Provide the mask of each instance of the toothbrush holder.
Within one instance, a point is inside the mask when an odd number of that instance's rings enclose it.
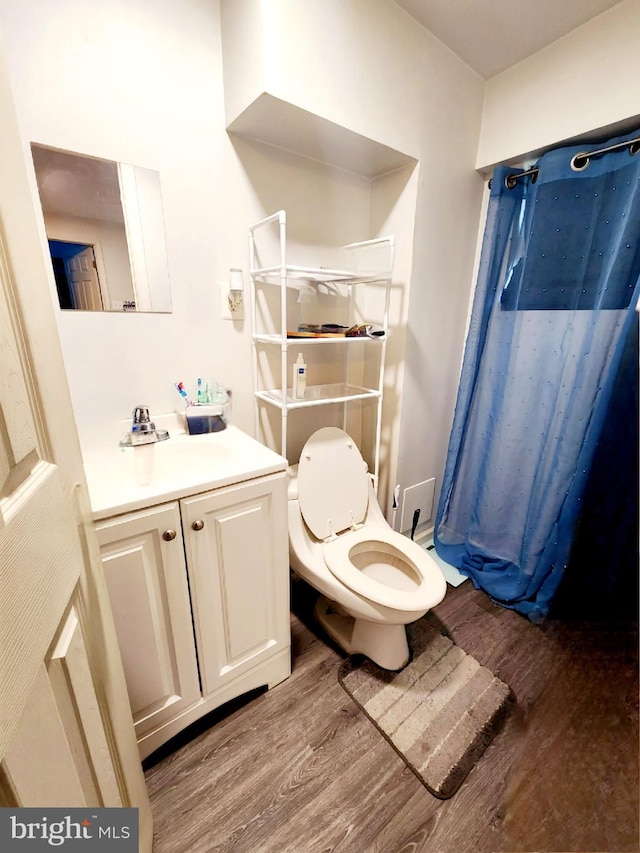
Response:
[[[226,407],[226,403],[216,404],[199,404],[195,403],[186,407],[185,411],[187,428],[190,435],[197,435],[221,431],[225,429],[227,424]]]

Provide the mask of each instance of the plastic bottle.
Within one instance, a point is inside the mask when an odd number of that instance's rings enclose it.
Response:
[[[292,388],[293,398],[297,400],[301,400],[305,398],[306,390],[306,384],[307,366],[303,359],[302,353],[298,353],[297,360],[293,366],[293,377]]]
[[[298,306],[298,331],[304,331],[310,326],[317,325],[317,292],[316,287],[306,282],[300,282],[297,302]]]

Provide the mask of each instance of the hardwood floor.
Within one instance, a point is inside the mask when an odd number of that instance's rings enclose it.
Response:
[[[433,798],[337,683],[337,670],[343,656],[312,622],[310,589],[299,580],[292,589],[293,673],[288,680],[271,690],[210,715],[206,731],[191,730],[188,743],[175,742],[145,763],[155,823],[155,853],[167,851],[255,853],[414,853],[488,853],[494,851],[595,851],[617,853],[639,850],[638,705],[638,643],[636,627],[551,621],[536,627],[514,613],[497,606],[468,582],[448,592],[443,602],[426,617],[513,688],[518,706],[454,797],[446,801]]]

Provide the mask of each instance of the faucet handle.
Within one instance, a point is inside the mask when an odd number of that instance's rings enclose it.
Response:
[[[133,421],[131,429],[131,433],[152,433],[156,431],[155,423],[151,422],[149,414],[149,408],[143,405],[139,405],[133,409]]]
[[[137,424],[150,423],[149,407],[144,405],[139,405],[134,408],[133,413],[133,423]]]
[[[137,405],[132,412],[133,420],[130,431],[124,437],[120,442],[120,446],[124,447],[128,447],[154,443],[159,441],[163,441],[169,438],[169,432],[165,429],[156,429],[155,423],[151,422],[149,414],[149,410],[148,406],[142,405]]]

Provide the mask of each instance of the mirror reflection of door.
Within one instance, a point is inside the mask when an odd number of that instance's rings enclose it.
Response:
[[[55,240],[49,240],[49,245],[59,299],[61,307],[82,310],[103,310],[105,304],[98,275],[94,247],[86,244]]]
[[[91,273],[90,259],[78,258],[73,275],[77,288],[58,284],[61,308],[112,311],[172,312],[159,173],[140,167],[50,148],[32,142],[31,148],[47,238],[51,241],[95,247],[99,284],[88,285],[86,274]],[[55,279],[63,279],[62,264],[51,255],[53,264],[58,266]]]

